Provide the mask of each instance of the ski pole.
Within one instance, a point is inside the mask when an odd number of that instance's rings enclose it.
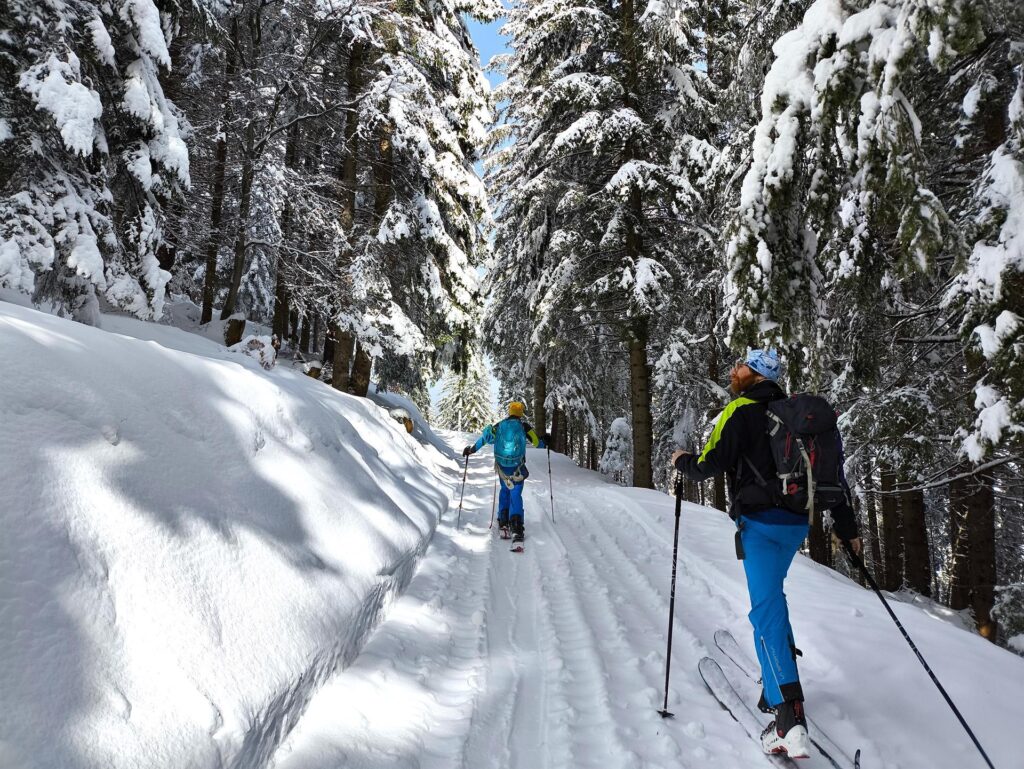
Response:
[[[551,502],[551,516],[553,525],[555,521],[555,517],[553,501],[553,485],[551,467],[551,450],[549,445],[547,448],[547,453],[549,476],[549,490]]]
[[[681,477],[677,477],[675,488],[675,523],[670,592],[670,600],[668,634],[666,657],[665,687],[663,708],[657,712],[664,718],[670,718],[675,715],[667,710],[671,664],[672,638],[673,634],[675,591],[677,571],[677,561],[683,485]]]
[[[464,473],[462,483],[462,488],[460,494],[460,501],[458,510],[457,529],[459,529],[461,524],[461,511],[462,509],[464,492],[468,470],[469,455],[465,456]]]
[[[492,491],[492,511],[491,520],[488,528],[491,529],[493,526],[495,508],[497,479],[497,474],[495,474],[494,485]]]
[[[859,556],[853,551],[852,547],[848,541],[843,541],[842,545],[848,557],[859,569],[868,583],[880,600],[912,650],[947,703],[965,730],[990,769],[994,769],[993,765],[979,741],[954,703],[929,666],[883,595],[879,587]]]

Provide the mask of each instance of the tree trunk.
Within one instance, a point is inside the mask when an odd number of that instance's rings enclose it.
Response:
[[[553,451],[558,451],[558,437],[561,424],[561,410],[556,406],[552,409],[550,434],[551,438],[551,447]]]
[[[352,394],[361,397],[366,397],[371,380],[372,366],[372,359],[366,351],[362,344],[357,344],[356,348],[355,357],[352,369],[350,387]]]
[[[332,324],[334,345],[332,387],[343,392],[350,392],[350,372],[352,365],[352,356],[355,340],[353,335]]]
[[[713,490],[713,506],[722,511],[727,511],[728,507],[728,503],[726,495],[725,479],[724,475],[717,475],[712,478]]]
[[[329,324],[324,337],[324,342],[321,360],[325,365],[329,360],[333,365],[336,346],[334,336],[334,330]]]
[[[545,407],[546,391],[546,367],[544,363],[538,363],[535,370],[533,386],[534,402],[534,423],[542,433],[547,431],[547,416]]]
[[[653,478],[651,458],[652,442],[652,423],[650,393],[650,368],[647,358],[647,323],[643,320],[638,320],[633,324],[632,336],[629,342],[633,453],[633,486],[641,488],[653,488]]]
[[[237,70],[236,48],[228,44],[225,70],[225,95],[227,99],[222,122],[219,128],[215,153],[211,196],[211,228],[207,244],[201,318],[201,324],[209,323],[212,319],[212,311],[218,285],[217,276],[217,257],[219,252],[225,189],[226,163],[228,155],[227,140],[223,126],[230,121],[230,94]]]
[[[883,465],[881,469],[881,493],[883,554],[885,570],[884,588],[891,591],[899,590],[903,584],[903,570],[902,539],[898,511],[898,498],[892,492],[896,484],[895,473],[887,466]]]
[[[865,499],[869,533],[869,540],[864,551],[869,551],[871,562],[870,566],[872,575],[877,582],[884,582],[879,536],[879,530],[877,516],[877,495],[874,490],[874,481],[873,468],[866,463],[864,479],[864,485],[867,493]]]
[[[373,164],[374,188],[374,225],[375,231],[379,231],[381,222],[389,207],[393,192],[393,149],[391,136],[392,130],[390,126],[382,126],[379,130],[377,147],[378,151],[378,158]]]
[[[852,501],[852,508],[854,512],[855,520],[860,521],[862,517],[862,501],[860,496],[854,495]],[[866,581],[861,570],[853,567],[845,572],[858,582],[862,587],[866,586]],[[836,544],[837,543],[833,542],[833,560],[835,563],[835,555],[837,551]],[[845,558],[840,561],[849,565]],[[862,558],[864,552],[862,549]]]
[[[909,587],[924,596],[931,596],[931,577],[930,558],[925,517],[925,504],[923,491],[917,490],[904,491],[900,496],[905,546],[905,574]]]
[[[707,374],[710,381],[717,381],[719,376],[719,344],[716,333],[716,320],[719,310],[715,303],[714,294],[710,293],[707,319],[708,323],[707,329],[709,349]],[[720,474],[713,477],[711,494],[713,507],[722,511],[728,511],[728,502],[724,475]]]
[[[281,245],[278,249],[275,269],[276,273],[275,302],[273,320],[273,331],[282,341],[288,339],[289,299],[289,292],[286,278],[287,274],[287,261],[282,250],[287,247],[291,233],[292,211],[290,196],[286,195],[282,212],[280,225],[281,237]],[[296,124],[289,132],[285,155],[285,164],[288,169],[295,169],[298,160],[300,127]],[[308,344],[304,351],[308,353]]]
[[[245,266],[247,246],[247,227],[251,206],[252,189],[255,170],[254,158],[255,131],[251,119],[245,127],[245,143],[240,191],[238,223],[234,248],[234,257],[228,295],[221,313],[221,320],[225,320],[234,314]]]
[[[339,176],[341,187],[339,221],[345,234],[350,235],[354,225],[356,204],[357,178],[358,129],[357,112],[353,110],[348,113],[343,130],[343,143],[344,151]],[[335,320],[331,324],[335,339],[334,361],[332,385],[335,389],[345,392],[350,391],[350,371],[355,340],[354,335],[339,326]],[[356,39],[351,45],[346,77],[346,93],[349,100],[354,99],[361,89],[361,70],[364,43]],[[337,275],[339,299],[343,299],[348,283],[348,267],[353,255],[347,248],[339,257]]]
[[[376,160],[371,163],[374,182],[374,219],[372,224],[374,236],[378,233],[382,222],[388,211],[393,194],[393,156],[392,129],[390,125],[384,125],[379,128]],[[373,361],[362,344],[357,346],[352,375],[352,392],[359,397],[366,397],[371,380],[373,365]]]
[[[809,553],[811,557],[815,562],[832,567],[832,554],[830,538],[825,531],[823,523],[823,518],[819,512],[816,512],[808,534],[808,541]]]
[[[357,156],[359,149],[359,143],[357,112],[353,110],[347,114],[343,131],[343,142],[344,152],[340,171],[341,197],[340,223],[346,235],[350,234],[354,224],[357,186]],[[349,100],[354,99],[361,89],[361,70],[364,44],[359,39],[351,43],[346,81],[346,92]]]
[[[701,504],[701,484],[695,481],[687,480],[686,483],[687,491],[686,496],[686,500],[694,503],[695,504]]]
[[[303,353],[310,353],[311,335],[311,314],[307,311],[303,316],[299,346]]]
[[[283,342],[288,340],[288,333],[289,299],[284,277],[284,272],[281,268],[281,262],[279,257],[275,286],[275,296],[272,331]]]
[[[967,518],[968,512],[968,479],[958,479],[951,482],[949,492],[949,517],[951,556],[949,570],[949,590],[948,603],[951,608],[958,611],[967,608],[970,604],[970,584]],[[964,463],[957,469],[957,473],[966,472],[970,467]]]
[[[993,478],[991,472],[982,472],[968,480],[967,512],[969,577],[971,592],[971,603],[977,627],[982,636],[993,642],[997,641],[997,624],[991,613],[994,604],[996,573],[995,527]]]
[[[211,228],[206,250],[204,285],[202,299],[201,324],[209,323],[212,319],[212,312],[217,290],[217,259],[219,250],[225,185],[227,150],[226,138],[221,130],[216,147],[214,165],[211,210]]]
[[[641,488],[653,488],[652,457],[652,423],[650,389],[650,370],[647,353],[649,327],[647,318],[634,318],[628,331],[630,370],[630,386],[633,446],[633,486]],[[637,23],[634,0],[623,0],[621,7],[625,69],[625,86],[623,100],[626,108],[637,109],[636,98],[640,73],[636,31]],[[624,218],[624,243],[626,260],[634,265],[644,256],[643,228],[644,224],[643,192],[635,182],[628,192],[627,214]],[[626,141],[622,159],[627,162],[636,159],[637,153],[632,141]]]

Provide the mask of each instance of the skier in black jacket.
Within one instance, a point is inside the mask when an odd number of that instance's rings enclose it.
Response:
[[[766,404],[787,396],[778,384],[779,360],[775,350],[752,350],[730,371],[731,389],[738,397],[729,403],[718,418],[708,442],[699,456],[677,450],[671,459],[675,468],[692,481],[703,481],[724,472],[728,478],[731,501],[729,510],[739,529],[751,608],[749,616],[754,629],[754,644],[762,672],[763,692],[759,707],[777,716],[762,735],[762,746],[767,753],[785,753],[794,758],[809,755],[809,742],[803,708],[803,696],[796,663],[796,652],[783,585],[789,566],[808,533],[807,515],[790,511],[773,498],[772,487],[761,480],[777,478],[768,435],[769,421]],[[834,533],[860,551],[861,546],[852,509],[845,503],[832,509]]]

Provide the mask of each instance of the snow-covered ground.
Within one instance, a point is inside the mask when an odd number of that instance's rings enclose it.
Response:
[[[456,526],[461,461],[419,422],[412,436],[383,409],[282,368],[264,372],[254,361],[180,329],[107,316],[101,331],[0,302],[0,767],[314,769],[354,768],[489,769],[768,767],[758,747],[706,692],[695,668],[721,627],[749,645],[746,593],[728,519],[716,510],[683,506],[669,722],[661,719],[673,523],[672,499],[658,492],[620,488],[554,454],[555,522],[551,522],[546,453],[530,449],[526,493],[527,551],[514,555],[489,526],[493,488],[489,449],[471,459],[460,526]],[[981,769],[981,760],[872,593],[800,557],[787,583],[810,715],[847,752],[862,748],[864,769]],[[1024,768],[1018,732],[1023,719],[1024,661],[912,604],[896,602],[895,610],[1001,769]],[[753,703],[757,688],[723,660],[723,667]],[[415,415],[412,405],[382,395],[379,402]]]
[[[664,722],[656,712],[662,705],[674,510],[672,500],[659,492],[620,488],[554,453],[555,521],[552,525],[545,452],[530,449],[526,494],[527,552],[515,555],[489,528],[493,483],[488,450],[472,458],[460,530],[454,507],[446,515],[412,583],[355,663],[323,689],[275,758],[275,769],[395,768],[540,769],[579,767],[644,769],[712,766],[728,769],[770,765],[755,744],[706,691],[695,667],[700,656],[717,654],[712,641],[716,628],[727,628],[746,646],[751,646],[743,572],[734,555],[731,522],[720,512],[685,503],[683,510],[669,708],[677,717]],[[799,556],[787,583],[810,716],[850,753],[862,748],[862,766],[891,769],[963,769],[985,766],[874,595],[838,574]],[[1024,715],[1024,660],[911,605],[898,603],[895,609],[1000,769],[1021,769],[1024,759],[1017,735]],[[759,691],[722,657],[723,667],[753,704]],[[824,766],[819,758],[800,763],[808,769]]]

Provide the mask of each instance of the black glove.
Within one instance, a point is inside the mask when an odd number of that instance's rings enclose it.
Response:
[[[467,457],[474,453],[474,447],[468,444],[462,451],[463,456]]]
[[[540,440],[542,440],[546,446],[549,446],[551,442],[551,435],[548,433],[544,433],[540,436]]]

